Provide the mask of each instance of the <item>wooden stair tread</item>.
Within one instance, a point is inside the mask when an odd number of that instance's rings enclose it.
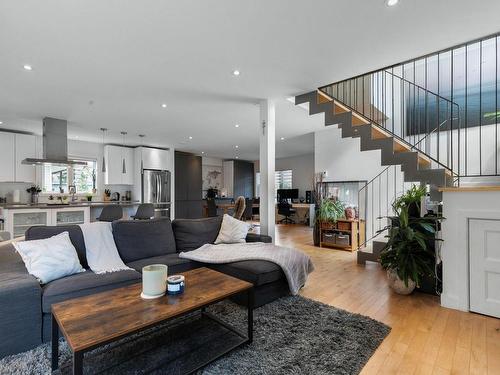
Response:
[[[417,152],[418,160],[418,164],[426,167],[431,165],[431,159],[423,153],[417,150],[412,150],[410,146],[395,137],[378,126],[372,124],[372,139],[393,138],[394,144],[394,153],[405,152]],[[317,90],[317,104],[333,102],[334,114],[340,114],[348,112],[352,113],[352,126],[369,125],[371,122],[366,119],[335,99],[320,90]],[[444,167],[443,168],[448,176],[453,176],[452,171]]]

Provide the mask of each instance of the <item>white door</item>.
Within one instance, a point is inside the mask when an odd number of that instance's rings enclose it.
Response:
[[[470,219],[469,224],[470,294],[470,310],[475,312],[500,318],[500,220],[492,220]]]
[[[21,162],[26,158],[37,158],[37,141],[35,136],[31,135],[20,134],[16,134],[15,139],[15,143],[16,147],[15,152],[15,180],[18,182],[22,182],[35,183],[36,179],[36,167],[31,165],[25,165]]]
[[[0,148],[2,156],[0,159],[0,182],[14,182],[15,178],[14,174],[15,162],[15,149],[14,147],[15,137],[14,133],[0,132]]]

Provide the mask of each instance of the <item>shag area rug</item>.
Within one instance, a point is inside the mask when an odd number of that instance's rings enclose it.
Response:
[[[282,375],[287,374],[358,374],[373,353],[389,332],[389,327],[368,317],[350,313],[300,296],[283,297],[254,311],[254,342],[236,349],[198,371],[198,375],[240,374],[244,375],[265,374]],[[224,328],[197,314],[185,319],[173,322],[85,354],[84,374],[140,374],[144,373],[173,374],[183,369],[185,364],[203,360],[203,356],[209,356],[211,351],[234,340],[234,335]],[[27,352],[0,359],[0,374],[50,374],[50,342]],[[246,309],[227,301],[211,306],[209,311],[245,332],[246,326]],[[59,363],[61,367],[57,374],[71,374],[71,353],[65,342],[61,338]],[[168,360],[171,365],[161,365]]]

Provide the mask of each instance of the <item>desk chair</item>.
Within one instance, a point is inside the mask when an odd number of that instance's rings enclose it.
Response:
[[[239,220],[241,220],[245,211],[246,206],[245,199],[243,196],[239,196],[236,201],[235,204],[233,217]]]
[[[278,203],[278,214],[286,217],[281,220],[280,219],[280,223],[295,223],[295,221],[289,218],[296,213],[296,210],[292,209],[290,204],[285,201],[281,201],[283,202]]]
[[[245,210],[243,215],[243,219],[246,221],[247,220],[252,220],[252,212],[253,200],[249,198],[246,198],[245,201]]]
[[[216,217],[217,215],[217,206],[214,199],[212,198],[208,198],[206,199],[207,205],[207,217]]]

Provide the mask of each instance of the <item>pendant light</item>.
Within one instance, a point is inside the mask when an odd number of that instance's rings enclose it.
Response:
[[[106,171],[106,163],[104,153],[105,134],[108,129],[106,128],[100,128],[100,129],[102,133],[102,141],[103,149],[102,166],[102,172],[105,173]]]
[[[126,168],[125,159],[123,156],[122,161],[122,174],[126,174]],[[123,131],[121,132],[122,138],[122,145],[124,148],[125,144],[125,137],[127,134],[127,132]]]
[[[143,170],[143,142],[145,135],[146,134],[141,134],[137,135],[141,138],[141,174]]]

